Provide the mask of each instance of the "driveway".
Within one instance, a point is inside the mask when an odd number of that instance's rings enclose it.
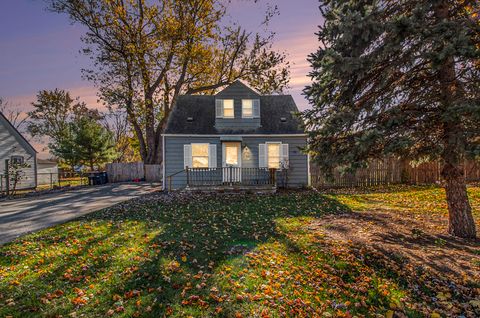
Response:
[[[101,186],[89,187],[63,192],[11,200],[0,202],[0,245],[10,241],[20,236],[35,231],[57,224],[65,222],[94,211],[102,209],[147,193],[159,190],[160,186],[157,184],[143,183],[118,183]]]

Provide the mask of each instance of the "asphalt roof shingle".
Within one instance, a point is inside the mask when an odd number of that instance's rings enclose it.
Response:
[[[215,95],[184,95],[179,96],[170,116],[165,133],[168,134],[187,134],[198,135],[216,134],[220,135],[237,134],[304,134],[300,121],[295,114],[299,111],[291,95],[270,95],[260,96],[260,113],[261,125],[259,128],[250,130],[240,130],[236,129],[228,130],[223,129],[218,131],[215,127]],[[194,119],[191,121],[188,120],[189,117]],[[283,117],[286,121],[281,121]]]

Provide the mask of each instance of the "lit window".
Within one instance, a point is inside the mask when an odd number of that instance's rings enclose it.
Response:
[[[252,118],[253,116],[253,100],[249,99],[246,99],[242,100],[242,117],[247,118]]]
[[[272,168],[279,169],[280,167],[280,154],[281,148],[279,143],[268,143],[267,146],[267,152],[268,168]]]
[[[208,168],[209,166],[209,145],[207,144],[192,144],[192,164],[193,168]]]
[[[225,143],[225,162],[227,165],[231,165],[236,166],[239,164],[239,150],[240,144],[238,143]]]
[[[223,100],[223,117],[226,118],[234,118],[234,100],[230,99],[225,99],[227,100]]]

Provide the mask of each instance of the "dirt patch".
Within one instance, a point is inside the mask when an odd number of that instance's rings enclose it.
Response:
[[[411,291],[413,296],[420,300],[424,305],[433,308],[440,308],[442,313],[448,316],[454,314],[463,314],[467,316],[474,316],[480,312],[476,310],[480,299],[480,241],[458,239],[445,234],[446,221],[434,214],[422,214],[386,209],[379,209],[367,211],[346,213],[326,216],[313,222],[308,229],[321,231],[326,239],[336,243],[341,242],[350,246],[352,250],[359,258],[382,271],[387,275],[397,277],[402,284]]]

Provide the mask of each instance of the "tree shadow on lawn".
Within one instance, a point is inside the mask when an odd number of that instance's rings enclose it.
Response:
[[[103,316],[107,313],[126,316],[155,316],[168,314],[172,307],[181,306],[185,293],[192,289],[206,295],[210,292],[208,286],[213,274],[226,263],[235,258],[242,259],[245,252],[281,236],[276,230],[276,219],[288,217],[318,217],[325,214],[347,211],[347,207],[336,201],[312,192],[290,192],[273,195],[174,195],[166,196],[162,194],[148,196],[93,213],[74,221],[39,232],[0,247],[0,277],[3,281],[0,285],[0,315],[45,316],[67,315],[73,312],[90,316]]]
[[[412,192],[429,191],[433,189],[443,189],[442,185],[436,184],[415,185],[409,184],[393,184],[389,185],[370,186],[360,187],[355,187],[347,188],[349,187],[329,188],[321,189],[318,191],[322,194],[347,195],[354,195],[377,194],[390,194],[394,193],[398,194]]]
[[[469,303],[480,296],[478,291],[480,275],[480,240],[465,240],[449,236],[439,231],[440,220],[428,217],[420,217],[414,213],[403,214],[396,211],[384,211],[367,211],[337,215],[330,215],[314,221],[312,227],[324,233],[331,241],[342,242],[350,247],[351,253],[364,261],[366,265],[375,269],[378,274],[399,282],[404,289],[410,290],[412,295],[425,304],[425,308],[436,309],[447,316],[463,314],[467,317],[474,317],[480,313],[478,308]]]

